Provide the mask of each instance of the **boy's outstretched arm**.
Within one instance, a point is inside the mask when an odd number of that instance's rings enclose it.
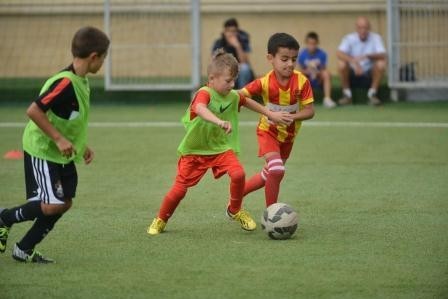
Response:
[[[206,105],[202,103],[199,103],[195,105],[195,111],[194,111],[197,115],[205,120],[215,124],[223,129],[226,133],[227,134],[231,133],[232,130],[231,123],[227,121],[222,120],[219,118],[208,109]]]
[[[59,150],[64,157],[70,158],[76,151],[72,143],[65,138],[50,122],[45,112],[41,110],[37,104],[33,102],[27,110],[27,114],[32,121],[47,135],[55,142]]]
[[[306,120],[311,119],[313,118],[315,113],[313,103],[309,103],[309,104],[303,106],[301,110],[291,115],[294,121],[302,121]]]
[[[262,114],[266,116],[272,121],[276,123],[288,125],[294,120],[291,114],[287,112],[277,112],[271,111],[264,106],[260,104],[254,100],[246,97],[245,101],[243,105],[249,109],[255,112]]]

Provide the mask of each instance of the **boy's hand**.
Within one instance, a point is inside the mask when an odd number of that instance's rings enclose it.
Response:
[[[293,116],[289,113],[287,112],[277,111],[279,112],[270,111],[268,118],[275,123],[278,124],[290,125],[294,120]]]
[[[64,157],[69,158],[74,154],[76,154],[76,150],[71,142],[61,136],[56,140],[56,144],[59,150]]]
[[[230,134],[232,131],[232,127],[230,122],[226,121],[222,121],[217,125],[220,125],[218,126],[224,130],[226,134]]]
[[[88,147],[87,146],[83,157],[86,165],[90,164],[93,160],[94,158],[94,154],[93,150],[92,150]]]

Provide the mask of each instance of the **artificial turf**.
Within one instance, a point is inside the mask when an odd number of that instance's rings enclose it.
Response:
[[[246,232],[225,217],[229,179],[214,180],[210,174],[187,194],[162,235],[150,238],[145,230],[156,213],[163,196],[170,186],[176,170],[176,148],[183,134],[182,127],[92,127],[89,132],[90,144],[96,152],[96,159],[91,166],[79,165],[79,187],[74,206],[60,221],[38,249],[58,262],[53,265],[26,265],[15,262],[10,257],[12,244],[21,238],[31,223],[15,225],[11,231],[7,252],[0,256],[0,298],[440,298],[448,298],[448,127],[393,126],[345,125],[340,122],[429,122],[448,123],[448,103],[419,104],[400,103],[387,105],[377,109],[362,105],[329,111],[318,108],[315,119],[321,125],[304,125],[288,163],[280,198],[297,209],[300,215],[300,228],[292,240],[272,241],[259,228],[254,232]],[[167,105],[107,106],[92,106],[92,122],[131,122],[178,121],[186,107],[184,103]],[[0,164],[0,206],[10,207],[24,202],[23,161],[2,160]],[[1,126],[5,122],[24,122],[26,106],[0,106],[0,152],[20,148],[22,128]],[[243,152],[240,157],[248,176],[261,169],[262,161],[256,157],[257,148],[254,127],[244,125],[240,132]],[[245,206],[258,221],[264,208],[263,192],[259,191],[246,197]],[[243,111],[242,120],[256,120],[256,115]]]

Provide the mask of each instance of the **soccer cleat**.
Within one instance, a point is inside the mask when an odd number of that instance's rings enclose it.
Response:
[[[9,233],[10,227],[6,226],[0,218],[0,253],[4,253],[6,249],[7,241]],[[5,209],[0,209],[0,214],[3,210]]]
[[[342,97],[342,98],[338,100],[338,104],[344,106],[353,104],[352,103],[352,98],[345,96]]]
[[[22,250],[15,244],[13,249],[13,253],[12,256],[15,260],[26,263],[38,263],[43,264],[54,263],[54,260],[47,258],[46,258],[40,253],[36,250],[33,250],[31,254],[29,254],[26,252]]]
[[[238,212],[235,214],[230,213],[230,212],[227,208],[227,214],[230,218],[234,220],[239,221],[241,228],[248,231],[252,231],[256,229],[256,223],[248,212],[242,209]]]
[[[148,228],[147,233],[150,235],[157,235],[163,232],[166,226],[166,222],[160,218],[158,217],[154,219],[152,223]]]

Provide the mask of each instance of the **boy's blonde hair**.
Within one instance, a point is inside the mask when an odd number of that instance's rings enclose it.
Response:
[[[237,78],[239,71],[239,67],[238,62],[234,56],[230,53],[226,53],[223,48],[219,48],[213,53],[211,61],[208,66],[207,71],[208,75],[217,74],[222,74],[225,70],[229,70],[232,77]]]

